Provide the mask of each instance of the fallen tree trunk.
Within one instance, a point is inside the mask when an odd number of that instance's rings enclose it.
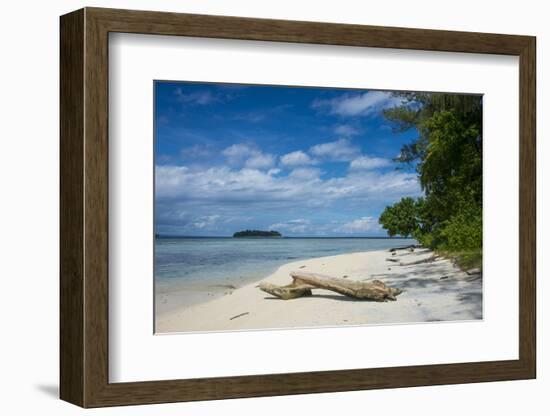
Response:
[[[346,280],[314,273],[298,272],[290,272],[293,278],[295,283],[309,284],[317,288],[329,290],[354,298],[361,299],[368,299],[377,301],[396,300],[396,296],[403,292],[399,289],[389,287],[379,280],[374,280],[366,282],[358,281]]]
[[[366,282],[360,281],[355,281],[327,276],[315,273],[297,272],[291,272],[290,274],[293,279],[291,284],[284,286],[280,286],[265,282],[260,283],[260,289],[268,293],[285,300],[291,299],[312,294],[311,289],[323,289],[332,291],[356,299],[363,299],[383,302],[389,300],[396,300],[396,296],[403,292],[400,289],[389,287],[379,280],[374,280]]]
[[[309,296],[312,294],[311,290],[315,286],[300,284],[295,284],[294,282],[288,285],[284,286],[280,286],[276,285],[266,282],[260,282],[259,288],[263,291],[279,298],[286,300],[292,299],[304,296]]]

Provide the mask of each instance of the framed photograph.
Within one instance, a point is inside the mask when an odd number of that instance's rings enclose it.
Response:
[[[90,8],[61,16],[61,305],[60,398],[83,407],[92,407],[525,379],[536,377],[535,174],[535,37]]]

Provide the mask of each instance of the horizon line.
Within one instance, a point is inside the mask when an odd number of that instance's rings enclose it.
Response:
[[[232,235],[214,236],[187,235],[178,235],[162,234],[156,233],[154,238],[232,238],[268,238],[272,239],[281,238],[360,238],[383,239],[413,239],[413,237],[393,236],[291,236],[269,237],[254,236],[248,237],[233,237]]]

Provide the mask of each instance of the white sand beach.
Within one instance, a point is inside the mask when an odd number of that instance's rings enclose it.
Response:
[[[471,276],[454,266],[450,260],[440,258],[432,262],[416,264],[411,263],[430,258],[434,254],[425,248],[413,251],[401,250],[393,254],[387,250],[345,254],[292,262],[281,266],[275,273],[257,282],[232,290],[227,290],[225,295],[200,304],[177,306],[178,298],[176,293],[171,301],[173,307],[163,310],[157,310],[156,323],[156,333],[199,331],[216,331],[352,325],[425,322],[482,319],[482,279],[480,275]],[[300,270],[353,280],[366,281],[378,279],[390,286],[402,289],[403,293],[398,296],[396,301],[380,302],[357,300],[329,291],[319,289],[313,290],[313,295],[290,300],[281,300],[262,291],[257,287],[260,281],[267,281],[281,286],[292,282],[289,272]]]

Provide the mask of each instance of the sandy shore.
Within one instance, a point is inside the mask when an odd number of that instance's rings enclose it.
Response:
[[[356,280],[378,279],[391,286],[397,287],[405,291],[393,302],[376,302],[356,300],[328,291],[315,290],[313,296],[284,301],[273,297],[259,290],[257,281],[229,292],[225,295],[206,302],[189,306],[173,307],[162,312],[157,310],[156,333],[199,331],[210,331],[352,325],[482,319],[482,279],[469,276],[446,259],[441,259],[428,263],[410,265],[410,263],[429,258],[433,254],[426,249],[418,249],[411,253],[405,249],[392,255],[388,250],[337,255],[287,263],[262,281],[283,285],[291,282],[289,271],[300,270]]]

